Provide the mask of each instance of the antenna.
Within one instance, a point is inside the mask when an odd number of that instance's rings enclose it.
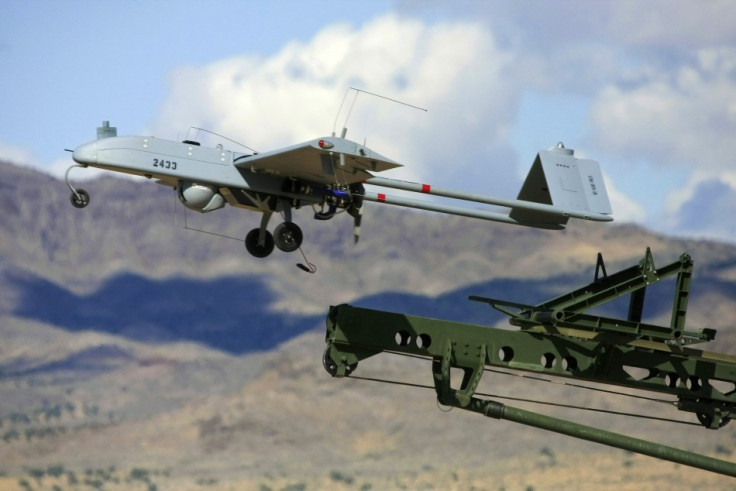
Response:
[[[401,101],[378,94],[357,88],[349,87],[346,91],[337,113],[333,125],[333,130],[332,135],[336,136],[336,127],[338,118],[341,113],[350,90],[355,91],[355,95],[349,108],[342,128],[341,137],[345,138],[347,131],[347,123],[351,115],[353,109],[357,101],[358,95],[362,93],[382,99],[408,107],[426,112],[428,111],[427,109],[420,107]]]
[[[343,98],[333,123],[333,127],[332,136],[336,136],[336,127],[338,118],[341,113],[346,100],[350,90],[356,90],[349,87],[346,91]],[[347,117],[343,126],[342,135],[343,139],[347,131],[346,126],[348,117]],[[356,99],[357,99],[358,92],[356,91],[356,93],[348,115],[349,116]]]
[[[355,90],[356,92],[360,92],[380,98],[409,107],[426,112],[429,110],[410,104],[378,94],[367,91],[351,87],[349,89]],[[357,99],[357,93],[356,96]]]
[[[239,142],[220,134],[213,131],[198,127],[193,126],[188,129],[187,135],[187,139],[189,136],[189,131],[194,130],[200,131],[211,134],[218,137],[252,151],[255,154],[259,153],[256,150],[244,144]],[[199,136],[197,133],[197,137]]]

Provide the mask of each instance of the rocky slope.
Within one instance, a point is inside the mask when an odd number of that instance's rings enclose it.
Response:
[[[696,264],[687,322],[692,328],[713,327],[720,332],[707,349],[736,353],[736,247],[716,242],[681,240],[655,235],[633,226],[573,223],[564,232],[546,232],[367,205],[361,242],[353,247],[349,219],[315,222],[304,209],[295,218],[305,231],[305,252],[319,271],[309,276],[293,266],[302,256],[277,253],[263,261],[248,256],[241,242],[182,229],[183,207],[175,208],[174,192],[149,182],[105,178],[83,183],[93,201],[84,211],[71,208],[64,182],[29,169],[0,163],[0,488],[102,487],[111,489],[153,485],[178,489],[208,487],[259,489],[505,488],[596,487],[616,489],[665,486],[731,488],[730,479],[454,410],[446,414],[438,410],[432,390],[329,377],[321,366],[324,317],[329,305],[343,302],[396,311],[489,324],[502,321],[487,306],[466,301],[470,293],[523,302],[539,302],[592,280],[597,251],[603,251],[608,272],[636,263],[650,245],[658,265],[670,262],[687,250]],[[599,415],[533,405],[533,409],[733,460],[734,430],[708,431],[698,426]],[[692,417],[669,406],[497,374],[485,375],[481,391],[506,396],[558,401],[693,422]],[[429,363],[388,355],[361,362],[360,375],[432,385]],[[187,214],[188,226],[241,238],[260,217],[231,208],[206,215]],[[671,282],[648,291],[645,317],[667,323]]]

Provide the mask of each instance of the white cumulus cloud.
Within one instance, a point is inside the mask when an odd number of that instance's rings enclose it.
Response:
[[[604,170],[603,174],[606,185],[606,189],[613,212],[613,215],[617,221],[632,222],[640,224],[646,223],[647,217],[647,213],[644,205],[639,201],[627,195],[616,186],[614,181]]]
[[[347,122],[349,138],[362,142],[366,139],[369,147],[406,165],[405,169],[392,173],[392,177],[421,180],[441,178],[457,185],[481,166],[485,177],[493,187],[516,178],[516,167],[493,169],[494,157],[507,161],[510,151],[505,141],[521,93],[513,79],[504,76],[504,71],[512,60],[509,54],[498,48],[489,29],[478,22],[441,22],[433,24],[389,14],[374,19],[361,26],[341,24],[327,26],[308,42],[290,42],[272,57],[238,56],[199,67],[183,67],[171,75],[171,94],[165,102],[152,130],[153,134],[173,134],[189,125],[206,127],[262,151],[270,150],[331,133],[335,122],[339,134],[355,95],[350,93],[340,117],[336,119],[342,97],[348,87],[355,87],[428,109],[427,113],[360,93]],[[495,183],[491,176],[492,168],[498,175]]]
[[[31,165],[37,160],[32,153],[26,149],[15,145],[7,144],[0,142],[0,159],[12,163],[22,165]]]
[[[654,226],[665,222],[675,224],[680,207],[696,194],[699,183],[729,174],[736,151],[736,32],[731,28],[736,9],[727,2],[654,1],[646,3],[626,1],[606,4],[565,1],[537,5],[530,11],[529,3],[468,2],[448,15],[413,17],[439,6],[400,1],[398,10],[410,16],[387,13],[361,24],[337,23],[326,25],[309,40],[289,42],[273,55],[240,55],[199,66],[181,67],[170,74],[170,92],[150,132],[162,136],[182,135],[187,125],[203,126],[264,152],[340,130],[349,111],[348,136],[407,166],[385,176],[420,181],[440,186],[511,197],[517,193],[530,156],[518,154],[511,135],[528,130],[517,127],[522,99],[536,91],[555,103],[539,108],[539,120],[560,121],[555,130],[569,130],[570,118],[562,101],[569,96],[590,107],[578,136],[585,149],[609,175],[609,191],[616,219]],[[355,102],[351,93],[338,117],[338,106],[347,87],[356,87],[429,109],[428,114],[361,93]],[[636,181],[632,176],[653,181],[651,185]],[[607,161],[618,162],[608,169]]]
[[[736,48],[701,50],[693,63],[680,66],[672,72],[651,71],[642,75],[642,79],[631,83],[615,83],[603,88],[596,97],[591,110],[595,141],[603,150],[615,154],[644,156],[654,164],[665,168],[671,166],[685,166],[699,172],[709,172],[714,175],[733,168],[736,149],[736,92]]]

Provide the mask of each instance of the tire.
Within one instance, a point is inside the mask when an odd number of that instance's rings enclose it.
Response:
[[[270,232],[266,231],[265,234],[265,245],[259,245],[259,239],[260,229],[257,228],[250,231],[246,236],[244,241],[247,251],[253,256],[259,258],[264,258],[270,255],[274,248],[274,237]]]
[[[75,194],[74,191],[70,197],[70,202],[74,207],[79,209],[84,208],[89,204],[90,200],[90,196],[88,192],[83,189],[78,189]]]
[[[300,228],[292,222],[283,222],[274,229],[274,239],[276,247],[285,252],[292,252],[298,250],[301,245],[303,238],[303,234]]]

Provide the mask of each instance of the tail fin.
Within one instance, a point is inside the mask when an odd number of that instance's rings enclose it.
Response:
[[[518,196],[519,200],[551,205],[582,212],[610,215],[612,211],[600,168],[596,161],[574,158],[572,149],[567,149],[560,143],[548,151],[540,151],[537,156],[523,184]],[[521,222],[556,224],[564,225],[569,220],[567,216],[517,208],[513,208],[508,216]]]

